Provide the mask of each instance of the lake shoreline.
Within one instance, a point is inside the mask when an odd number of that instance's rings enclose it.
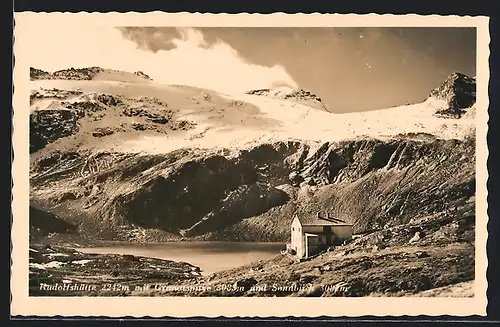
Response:
[[[271,242],[224,242],[220,241],[216,242],[190,242],[175,242],[133,244],[129,243],[125,243],[101,244],[104,246],[84,247],[78,248],[78,250],[85,253],[104,254],[125,254],[166,260],[183,261],[200,267],[203,275],[209,275],[213,273],[223,271],[240,267],[250,263],[275,256],[280,254],[285,245],[281,243]]]
[[[213,240],[193,239],[189,238],[185,239],[180,239],[176,238],[159,241],[147,242],[112,240],[105,240],[93,238],[78,238],[74,239],[71,237],[62,237],[59,234],[59,237],[53,239],[46,237],[40,240],[32,240],[29,244],[50,245],[78,248],[92,248],[116,246],[142,246],[166,244],[194,244],[198,243],[211,244],[219,243],[224,244],[283,244],[283,249],[286,248],[286,241],[223,241]]]

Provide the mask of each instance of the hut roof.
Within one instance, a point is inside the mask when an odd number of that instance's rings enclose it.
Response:
[[[322,215],[319,213],[314,214],[297,214],[297,218],[298,218],[302,226],[332,226],[336,225],[341,226],[350,226],[354,225],[350,222],[349,216],[342,214],[331,215],[328,213]]]

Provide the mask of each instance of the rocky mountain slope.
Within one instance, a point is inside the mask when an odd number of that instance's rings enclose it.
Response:
[[[310,261],[298,262],[287,256],[277,256],[271,259],[255,262],[249,265],[214,274],[205,278],[187,280],[181,284],[182,288],[159,287],[132,291],[127,295],[142,296],[223,296],[270,297],[274,296],[315,297],[410,296],[430,297],[435,296],[470,297],[474,295],[473,283],[474,277],[474,249],[467,243],[442,244],[438,247],[423,245],[409,245],[379,249],[372,247],[361,249],[359,243],[351,246],[356,251],[350,252],[340,249],[319,256]],[[197,286],[193,291],[185,291],[186,286]],[[162,286],[171,284],[163,281]]]
[[[394,226],[430,214],[442,212],[461,205],[475,194],[475,165],[474,138],[467,141],[419,140],[403,137],[390,141],[366,140],[325,143],[316,149],[298,142],[268,144],[224,155],[195,149],[174,151],[166,155],[149,155],[112,153],[64,152],[56,151],[40,157],[32,163],[32,197],[87,231],[94,229],[99,236],[112,239],[135,240],[134,229],[155,229],[179,236],[201,236],[206,239],[265,241],[287,241],[290,220],[295,212],[312,212],[319,210],[348,214],[355,224],[356,232],[365,232]]]

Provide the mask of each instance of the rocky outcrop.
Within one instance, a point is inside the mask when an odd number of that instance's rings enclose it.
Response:
[[[441,109],[436,112],[437,115],[459,118],[472,106],[476,103],[476,79],[461,73],[455,72],[448,77],[442,84],[441,86],[431,91],[429,96],[438,99],[446,101],[447,106]]]
[[[38,101],[36,100],[49,99],[56,99],[58,100],[67,99],[71,97],[78,96],[83,94],[83,92],[75,90],[63,90],[52,88],[54,89],[44,89],[42,88],[38,90],[31,90],[30,95],[30,102],[32,103]]]
[[[59,235],[62,237],[71,237],[78,234],[77,226],[53,214],[42,209],[33,203],[29,207],[29,216],[30,242],[42,242],[53,235]]]
[[[30,67],[30,79],[33,80],[56,79],[65,80],[91,80],[98,74],[104,71],[104,69],[99,67],[77,68],[78,69],[72,68],[61,70],[56,71],[52,73],[41,70],[36,68]]]
[[[104,71],[104,69],[100,67],[76,68],[78,69],[72,68],[69,69],[59,70],[52,73],[52,79],[73,80],[91,80],[98,74]]]
[[[38,69],[31,67],[30,68],[30,80],[49,79],[51,79],[51,73]]]
[[[30,204],[29,213],[30,227],[38,230],[44,233],[49,233],[53,232],[58,233],[63,233],[72,232],[76,230],[76,226],[66,221],[51,213],[45,211]]]
[[[122,296],[129,295],[133,292],[155,290],[154,285],[161,281],[165,285],[179,285],[182,281],[191,280],[196,281],[201,276],[199,268],[188,263],[129,255],[109,254],[96,254],[79,252],[75,249],[57,246],[31,245],[29,250],[30,254],[29,263],[29,296]]]
[[[165,134],[171,131],[184,131],[192,129],[197,125],[193,122],[177,118],[178,110],[168,108],[168,104],[156,98],[143,96],[136,98],[103,93],[87,93],[77,90],[46,89],[41,88],[31,92],[30,100],[31,104],[30,125],[30,149],[31,153],[39,151],[48,145],[57,142],[70,142],[69,137],[74,138],[85,139],[88,134],[99,138],[120,132],[143,131],[152,131]]]
[[[172,119],[173,113],[170,109],[165,115],[153,112],[149,109],[144,107],[134,107],[130,108],[130,107],[123,110],[123,114],[126,116],[131,117],[144,117],[149,121],[154,123],[165,124],[169,122]]]
[[[138,76],[148,80],[152,80],[148,75],[141,71],[137,71],[133,73]]]
[[[35,111],[30,114],[30,153],[36,152],[44,147],[48,144],[53,142],[61,138],[72,135],[78,131],[77,121],[86,115],[82,110],[60,109],[45,109]]]
[[[273,95],[279,98],[284,99],[289,99],[294,98],[292,99],[307,100],[315,100],[321,103],[321,99],[317,96],[309,91],[301,89],[286,89],[288,88],[282,90],[278,88],[279,89],[259,89],[247,91],[246,94],[266,96],[270,96]]]

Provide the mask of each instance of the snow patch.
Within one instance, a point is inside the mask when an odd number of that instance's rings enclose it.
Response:
[[[51,261],[51,262],[43,264],[34,263],[30,263],[29,266],[31,268],[35,268],[44,270],[48,268],[58,268],[64,265],[65,265],[65,263],[57,261]]]
[[[52,253],[48,254],[45,254],[45,256],[47,256],[51,258],[54,257],[69,257],[69,255],[68,254],[60,253]]]
[[[74,264],[84,265],[92,261],[93,260],[89,260],[83,259],[84,260],[80,260],[72,261],[73,265]]]

